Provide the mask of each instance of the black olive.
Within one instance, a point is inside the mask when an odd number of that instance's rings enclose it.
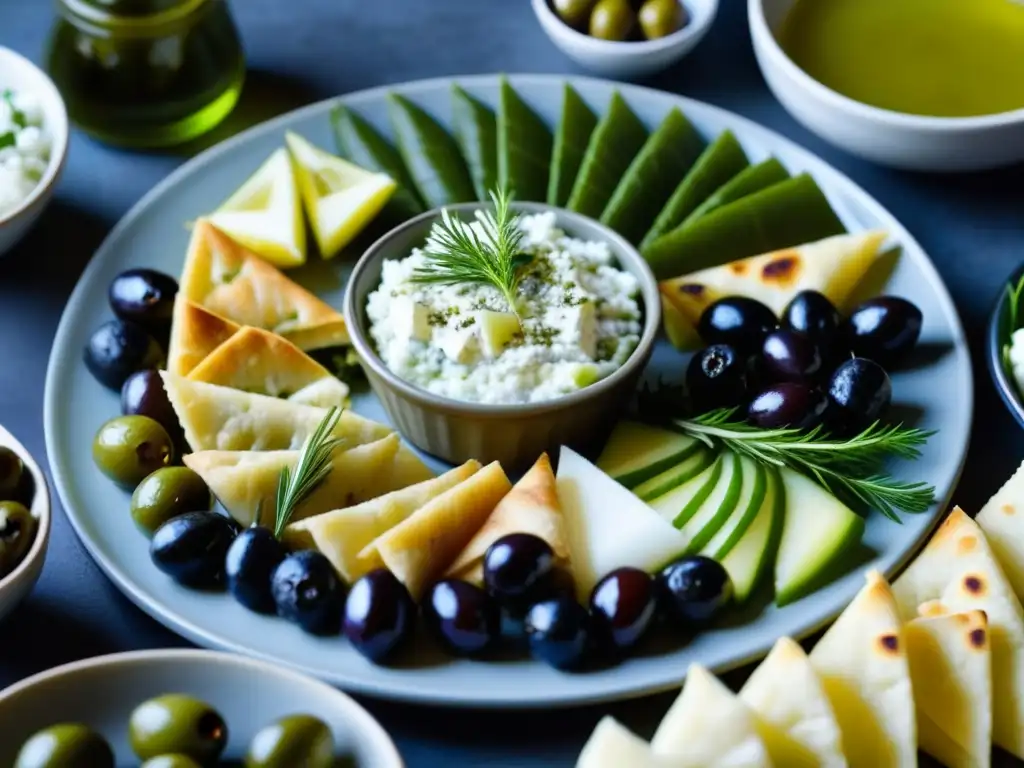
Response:
[[[861,432],[884,415],[891,402],[892,392],[891,382],[885,370],[875,362],[864,358],[854,358],[838,366],[831,379],[828,392],[830,401],[826,421],[831,430],[841,436],[852,436]]]
[[[741,356],[733,346],[725,344],[715,344],[696,353],[690,361],[686,374],[686,382],[693,410],[697,413],[703,413],[718,408],[739,406],[745,401],[748,385],[748,378],[750,367],[746,358]]]
[[[99,382],[113,390],[119,391],[128,377],[139,370],[162,368],[164,361],[164,353],[157,341],[142,327],[136,324],[119,320],[111,320],[99,327],[91,336],[84,351],[84,361],[89,371]]]
[[[307,632],[322,635],[338,633],[341,628],[342,614],[345,598],[345,586],[329,561],[323,554],[314,550],[303,550],[288,555],[274,570],[271,580],[271,587],[278,615],[296,623]]]
[[[810,429],[821,424],[829,403],[827,396],[820,390],[803,383],[791,382],[781,382],[761,391],[751,402],[748,408],[748,421],[763,429],[793,428],[800,429]]]
[[[174,302],[178,289],[178,284],[173,277],[153,269],[137,268],[120,273],[111,283],[108,292],[109,302],[114,313],[121,319],[139,324],[159,340],[165,343],[169,335],[172,319]]]
[[[225,578],[225,558],[228,550],[238,533],[238,526],[233,520],[217,513],[208,511],[198,511],[184,514],[169,520],[156,530],[150,543],[150,554],[155,565],[177,582],[185,586],[196,588],[215,588],[223,585]]]
[[[855,355],[872,360],[884,366],[895,365],[910,352],[918,341],[923,319],[920,309],[912,303],[899,297],[883,296],[871,299],[858,306],[851,314],[845,325],[846,338]]]
[[[769,376],[778,381],[806,381],[815,379],[822,371],[822,358],[818,348],[808,337],[789,330],[779,329],[768,333],[762,347],[762,359],[764,368]]]
[[[766,335],[778,325],[777,319],[771,309],[755,299],[737,296],[732,296],[715,301],[704,310],[698,324],[698,331],[704,343],[710,345],[727,344],[742,352],[753,352],[759,349]]]

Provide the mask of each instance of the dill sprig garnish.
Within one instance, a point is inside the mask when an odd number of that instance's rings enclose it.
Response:
[[[859,434],[848,439],[834,439],[820,426],[807,431],[789,428],[768,430],[757,428],[735,418],[735,409],[721,409],[690,419],[679,419],[672,422],[676,427],[713,447],[719,444],[764,464],[790,468],[812,478],[836,496],[849,503],[879,510],[884,515],[898,522],[897,509],[913,513],[926,511],[934,500],[934,488],[922,482],[908,482],[897,480],[879,471],[882,463],[888,457],[914,459],[920,456],[920,448],[933,433],[897,425],[886,425],[876,422]]]
[[[411,282],[451,285],[474,283],[490,285],[502,295],[513,313],[519,316],[516,295],[521,278],[520,268],[531,261],[532,257],[519,249],[524,235],[518,225],[518,218],[510,212],[511,197],[502,190],[490,192],[495,211],[478,211],[476,222],[466,222],[453,215],[446,209],[442,209],[442,220],[434,225],[423,250],[428,262],[414,271]]]
[[[334,450],[344,443],[344,439],[332,436],[342,413],[337,407],[332,407],[304,443],[293,471],[290,467],[284,467],[280,473],[276,496],[275,537],[280,537],[297,507],[327,478],[332,468],[331,462]]]

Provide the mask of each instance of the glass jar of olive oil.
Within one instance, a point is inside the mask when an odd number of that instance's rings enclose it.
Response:
[[[59,16],[50,38],[47,67],[67,104],[69,116],[82,130],[107,143],[142,148],[176,145],[205,133],[222,121],[236,104],[244,80],[245,64],[240,39],[225,0],[57,0]]]

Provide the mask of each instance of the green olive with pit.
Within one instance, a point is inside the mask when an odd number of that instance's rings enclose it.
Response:
[[[683,28],[687,22],[685,9],[678,0],[646,0],[641,7],[639,13],[639,22],[645,38],[651,40],[665,37]]]
[[[294,768],[298,766],[305,768],[330,768],[334,762],[334,742],[331,730],[323,721],[313,716],[298,714],[284,717],[261,729],[252,739],[244,763],[245,768]]]
[[[103,424],[95,435],[92,448],[94,462],[101,471],[119,485],[133,489],[151,473],[172,463],[174,452],[173,442],[164,427],[149,417],[137,415],[115,417]]]
[[[24,501],[22,494],[26,472],[24,464],[18,454],[12,449],[6,446],[0,446],[0,500],[12,500]]]
[[[0,501],[0,578],[12,571],[22,560],[28,552],[35,537],[38,524],[28,508],[16,501]]]
[[[91,768],[115,768],[115,756],[110,746],[103,737],[85,725],[73,723],[66,723],[51,726],[36,733],[23,744],[15,760],[14,768],[80,768],[84,766]]]
[[[222,716],[210,705],[191,696],[180,694],[165,694],[142,703],[132,713],[129,720],[129,739],[131,747],[140,760],[147,760],[165,755],[184,755],[201,764],[208,764],[218,759],[228,740],[228,728]]]
[[[131,498],[130,509],[133,520],[140,529],[150,536],[162,525],[172,518],[188,512],[207,511],[213,507],[213,498],[209,488],[198,474],[186,467],[173,466],[160,468],[146,477],[136,488]]]
[[[591,13],[589,25],[589,34],[593,37],[610,41],[625,41],[630,34],[636,22],[636,15],[626,0],[599,0]]]
[[[567,24],[573,27],[580,27],[584,26],[595,4],[595,0],[552,0],[552,5],[557,15]]]
[[[178,754],[165,754],[150,759],[141,764],[140,768],[203,768],[202,765],[186,755]]]

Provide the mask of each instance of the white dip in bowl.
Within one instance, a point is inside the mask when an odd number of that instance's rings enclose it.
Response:
[[[51,140],[46,130],[41,102],[31,93],[8,88],[0,89],[0,218],[17,208],[31,195],[46,173],[50,158]]]

